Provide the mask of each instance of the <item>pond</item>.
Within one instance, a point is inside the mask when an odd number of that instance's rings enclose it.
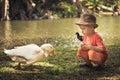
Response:
[[[75,21],[76,22],[80,19],[76,18],[70,18],[66,19],[62,19],[44,20],[39,20],[21,21],[1,21],[0,24],[0,46],[1,48],[10,47],[8,48],[20,45],[28,44],[33,43],[41,45],[41,44],[46,43],[50,43],[54,45],[55,46],[60,46],[64,47],[71,46],[79,46],[80,42],[81,41],[77,40],[75,33],[78,32],[81,34],[81,31],[77,25],[75,25]],[[120,21],[120,17],[116,16],[100,16],[102,17],[97,17],[97,22],[99,25],[99,26],[96,30],[103,38],[104,41],[106,45],[113,45],[120,44]]]

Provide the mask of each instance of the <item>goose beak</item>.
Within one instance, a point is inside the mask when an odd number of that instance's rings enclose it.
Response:
[[[56,56],[56,53],[55,55],[54,51],[53,49],[50,53],[54,56]]]

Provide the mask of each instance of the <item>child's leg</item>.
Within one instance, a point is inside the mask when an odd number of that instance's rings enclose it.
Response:
[[[98,52],[93,50],[89,50],[88,53],[89,59],[94,63],[100,65],[102,65],[105,61],[107,57],[105,58],[103,53]]]
[[[91,60],[90,62],[88,55],[88,50],[83,50],[80,48],[79,47],[77,54],[78,57],[81,57],[85,60],[86,64],[91,64]]]

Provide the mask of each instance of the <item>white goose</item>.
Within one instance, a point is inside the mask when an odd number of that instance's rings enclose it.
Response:
[[[40,46],[42,47],[37,46],[39,45],[33,44],[29,44],[27,45],[16,47],[13,48],[15,49],[11,49],[9,50],[5,49],[4,52],[6,54],[14,61],[18,62],[18,68],[22,69],[20,68],[22,68],[21,63],[26,63],[24,64],[30,65],[30,69],[33,70],[32,64],[36,63],[37,62],[45,60],[48,56],[49,55],[48,52],[52,54],[54,56],[55,56],[54,49],[53,51],[53,46],[50,44],[44,44]]]

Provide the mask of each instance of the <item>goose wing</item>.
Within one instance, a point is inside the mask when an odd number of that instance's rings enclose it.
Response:
[[[5,48],[4,53],[6,53],[6,54],[11,56],[12,55],[21,56],[27,59],[29,59],[33,58],[36,51],[40,50],[40,47],[34,44],[30,44],[28,45],[16,47],[14,49],[6,50]]]

